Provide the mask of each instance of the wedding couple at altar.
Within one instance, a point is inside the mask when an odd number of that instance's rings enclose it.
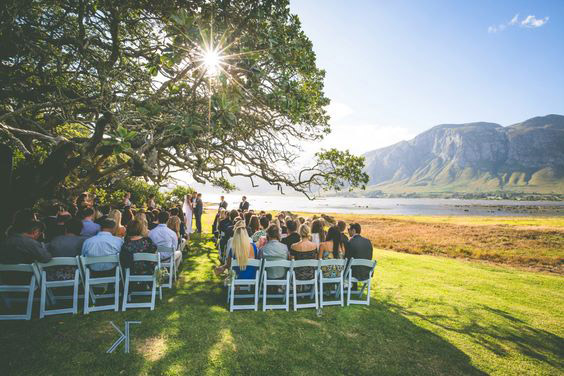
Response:
[[[192,224],[192,219],[194,216],[196,223],[196,232],[201,234],[202,230],[202,225],[201,220],[203,212],[203,207],[202,194],[195,192],[190,195],[186,195],[183,206],[183,211],[185,216],[186,230],[186,235],[189,240],[190,235],[193,231]]]

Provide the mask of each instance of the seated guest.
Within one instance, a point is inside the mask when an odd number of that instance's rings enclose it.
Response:
[[[130,220],[134,219],[134,214],[130,206],[126,206],[123,211],[123,217],[122,215],[121,225],[126,226]]]
[[[373,247],[369,240],[361,236],[361,226],[357,223],[353,223],[349,225],[349,236],[350,234],[349,246],[347,247],[345,257],[348,258],[372,260]],[[366,280],[369,276],[369,268],[364,266],[354,266],[352,269],[352,275],[359,280]],[[357,289],[357,283],[353,284],[353,289]]]
[[[284,214],[282,212],[278,214],[277,218],[279,222],[280,226],[281,234],[287,235],[285,234],[289,233],[287,231],[286,218]]]
[[[322,242],[326,241],[325,240],[325,231],[323,227],[323,223],[322,220],[318,219],[314,219],[311,224],[311,227],[312,241],[318,245]]]
[[[235,221],[239,214],[237,210],[234,209],[229,212],[229,216],[227,218],[220,222],[219,227],[220,234],[223,234],[220,241],[220,250],[225,251],[228,240],[233,236],[233,232]]]
[[[82,247],[84,242],[87,238],[80,235],[83,225],[79,219],[69,219],[64,225],[64,235],[57,236],[46,246],[53,257],[75,257],[81,255]],[[72,266],[59,266],[55,267],[47,268],[47,280],[69,280],[74,278],[76,267]]]
[[[253,234],[251,238],[252,238],[253,242],[258,243],[259,239],[264,236],[266,236],[266,231],[269,226],[270,222],[266,216],[261,216],[259,220],[259,225],[260,223],[261,228]]]
[[[266,232],[267,238],[267,242],[261,250],[261,257],[267,261],[284,260],[288,260],[288,249],[286,245],[280,242],[280,237],[279,228],[274,225],[272,225],[267,228]],[[274,279],[283,278],[285,273],[285,268],[281,267],[272,267],[267,270],[267,274],[269,279]]]
[[[295,260],[306,260],[317,259],[318,252],[318,248],[316,244],[310,240],[311,235],[309,227],[305,224],[299,226],[299,241],[292,244],[290,251],[291,258]],[[301,280],[314,279],[315,267],[301,267],[295,269],[296,279]]]
[[[152,212],[152,220],[150,221],[148,221],[148,229],[151,230],[158,226],[159,222],[158,221],[158,217],[160,213],[161,212],[157,209],[154,209]]]
[[[301,240],[300,236],[297,232],[297,223],[290,219],[286,222],[287,232],[288,230],[288,235],[280,241],[283,243],[287,246],[289,250],[291,250],[291,246],[295,243],[299,242]]]
[[[347,227],[345,222],[341,220],[340,219],[337,223],[337,225],[338,229],[341,234],[341,236],[342,240],[346,247],[348,244],[349,239],[347,235],[345,234],[346,228]]]
[[[114,230],[113,235],[123,238],[125,236],[126,228],[123,226],[121,224],[122,215],[120,210],[116,209],[112,209],[109,213],[109,218],[113,220],[116,224],[116,226]]]
[[[251,237],[253,233],[248,233],[250,232],[250,228],[249,223],[250,225],[251,217],[254,215],[250,212],[245,212],[244,215],[243,215],[246,227],[249,237]]]
[[[180,232],[180,218],[177,216],[170,216],[168,221],[167,222],[167,227],[172,230],[176,234],[178,241],[178,245],[179,245],[181,241]]]
[[[82,248],[83,244],[87,237],[81,236],[83,226],[83,222],[77,219],[71,219],[64,224],[65,234],[55,237],[48,245],[48,250],[53,257],[75,257],[81,255]]]
[[[97,234],[101,230],[101,226],[93,221],[94,213],[95,215],[94,209],[90,208],[91,207],[86,207],[81,211],[80,215],[82,219],[83,226],[81,234],[82,236],[91,237]]]
[[[178,244],[178,237],[174,231],[167,227],[167,223],[170,217],[167,211],[160,212],[158,217],[159,225],[149,232],[148,236],[153,242],[157,247],[165,247],[171,249],[174,255],[175,263],[177,267],[180,265],[182,254],[181,252],[177,250]],[[161,260],[166,260],[170,259],[172,255],[167,252],[161,252]]]
[[[43,220],[45,227],[44,237],[46,242],[48,242],[56,236],[61,234],[61,231],[58,225],[58,216],[61,211],[61,208],[59,204],[52,204],[47,210],[47,216]]]
[[[341,234],[336,226],[332,226],[327,233],[326,241],[320,243],[319,248],[319,259],[343,259],[345,255],[345,245],[341,238]],[[339,277],[344,267],[330,266],[324,266],[322,269],[323,276],[329,278],[334,278]]]
[[[88,257],[116,255],[120,253],[123,242],[122,238],[114,236],[113,234],[116,224],[112,219],[106,218],[101,222],[101,230],[96,235],[85,240],[82,247],[82,255]],[[116,265],[113,263],[97,263],[89,266],[93,276],[108,276],[113,275],[113,271]]]
[[[249,237],[252,237],[256,232],[260,230],[260,226],[259,217],[255,215],[251,215],[251,216],[248,223],[247,221],[247,229]]]
[[[133,262],[133,255],[136,253],[154,253],[157,251],[157,247],[150,238],[144,236],[145,226],[140,220],[134,219],[128,223],[125,240],[120,253],[120,261],[123,268],[132,268],[131,272],[134,274],[152,274],[154,269],[154,263],[148,262]]]
[[[228,252],[226,262],[225,264],[216,268],[215,272],[219,274],[230,268],[232,259],[238,259],[239,267],[233,269],[236,274],[238,279],[255,279],[256,275],[256,267],[247,267],[247,263],[249,259],[256,259],[258,256],[258,251],[256,246],[249,238],[244,222],[241,219],[234,227],[234,234],[231,247]]]
[[[44,226],[40,221],[29,220],[26,222],[15,222],[12,228],[12,234],[0,244],[0,263],[7,264],[30,264],[34,262],[47,262],[53,257],[38,240],[43,236]]]

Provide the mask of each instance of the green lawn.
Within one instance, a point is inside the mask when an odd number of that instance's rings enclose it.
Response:
[[[0,322],[0,355],[2,374],[35,375],[87,374],[96,375],[163,374],[283,374],[368,375],[381,374],[414,375],[499,374],[560,374],[564,368],[564,281],[562,277],[431,256],[420,256],[379,250],[375,252],[378,263],[371,307],[326,307],[319,318],[314,310],[265,312],[227,312],[223,284],[210,270],[218,262],[212,243],[196,241],[184,263],[180,281],[174,291],[168,291],[155,311],[133,310],[124,313],[102,312],[72,317],[67,315],[26,322]],[[123,328],[123,320],[140,320],[143,324],[132,327],[132,354],[104,354],[118,336],[108,323],[111,319]]]

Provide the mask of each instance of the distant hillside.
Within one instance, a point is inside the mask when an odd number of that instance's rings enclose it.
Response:
[[[390,193],[419,192],[486,192],[503,190],[515,192],[564,193],[564,115],[549,115],[542,117],[536,117],[520,123],[505,127],[498,124],[482,122],[463,124],[444,124],[436,126],[412,139],[366,153],[366,171],[370,176],[369,191],[379,190]]]

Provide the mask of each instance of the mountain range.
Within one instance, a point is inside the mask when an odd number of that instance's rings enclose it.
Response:
[[[424,192],[476,192],[505,191],[531,193],[564,193],[564,115],[548,115],[531,119],[505,127],[495,123],[481,122],[462,124],[443,124],[435,126],[408,141],[404,141],[365,153],[365,170],[370,176],[368,191],[379,191],[391,193]]]

